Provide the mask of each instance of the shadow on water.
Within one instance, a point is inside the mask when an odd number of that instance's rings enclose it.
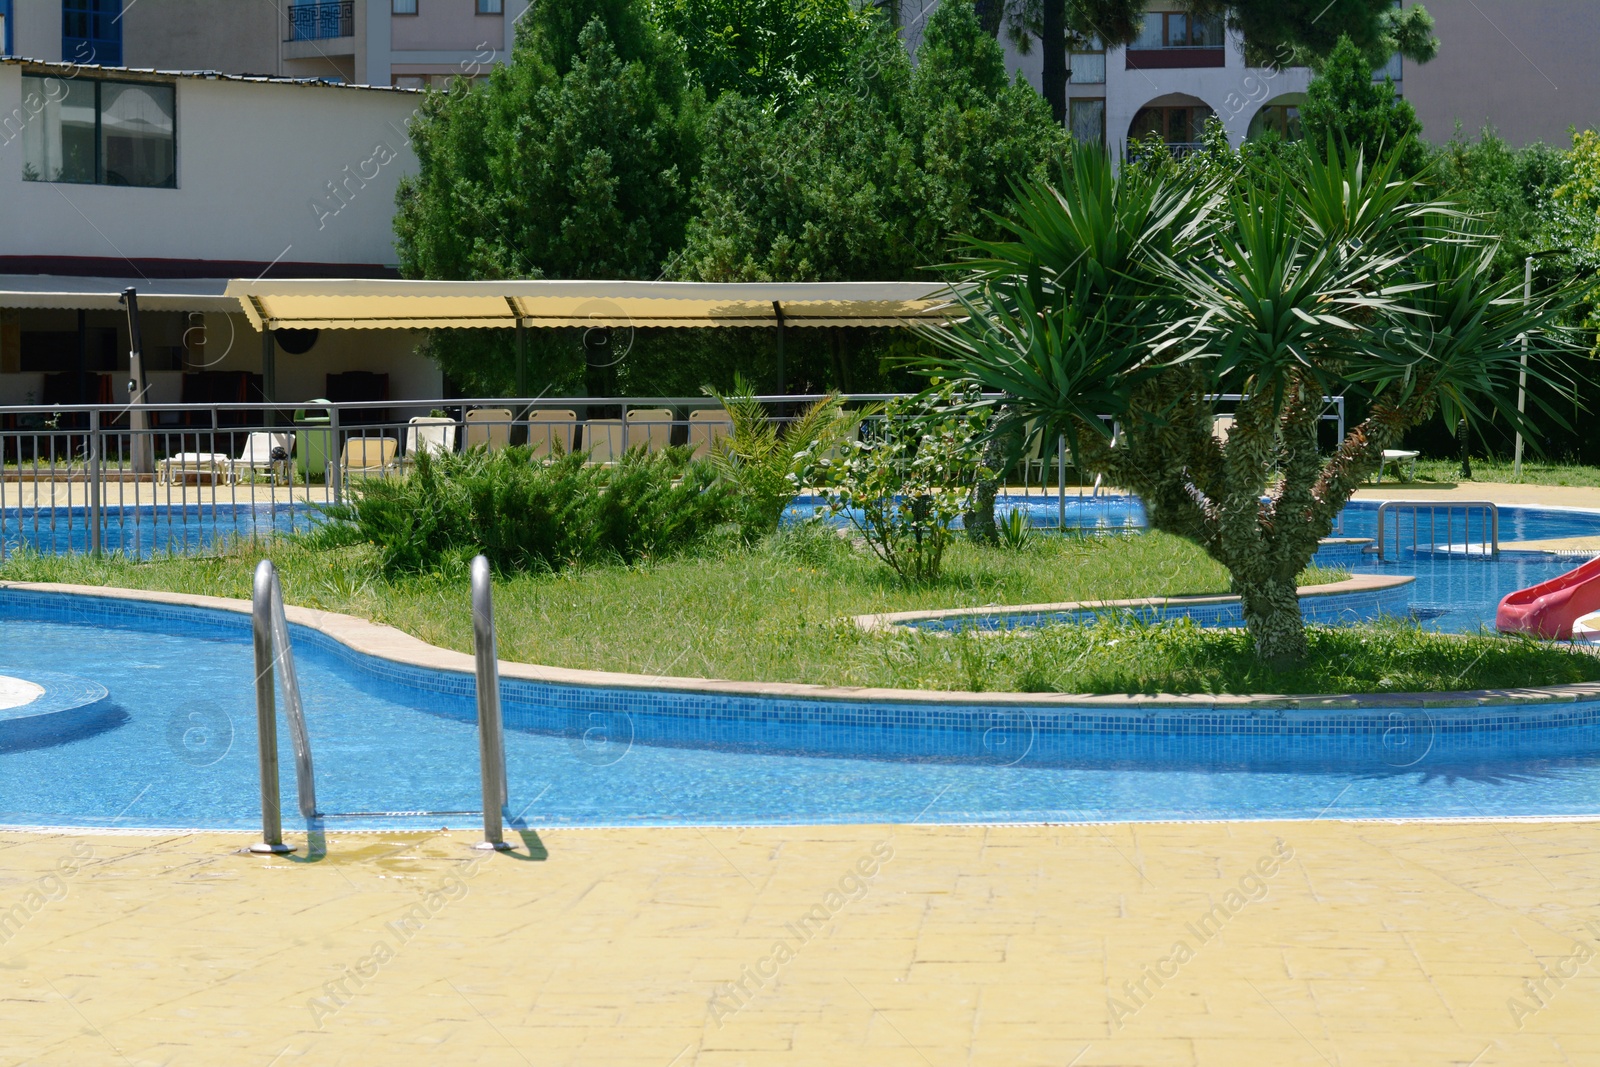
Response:
[[[130,721],[131,716],[122,706],[112,703],[102,703],[78,712],[50,714],[0,721],[0,755],[68,744],[94,737],[114,729]]]

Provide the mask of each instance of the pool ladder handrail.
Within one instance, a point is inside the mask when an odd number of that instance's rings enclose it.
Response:
[[[1446,545],[1453,545],[1453,510],[1460,509],[1464,512],[1463,549],[1470,553],[1471,544],[1470,523],[1472,511],[1479,510],[1485,512],[1478,543],[1484,546],[1490,559],[1499,557],[1498,530],[1498,507],[1494,502],[1481,500],[1455,501],[1419,501],[1389,500],[1381,503],[1377,510],[1377,552],[1380,563],[1385,561],[1385,535],[1386,517],[1391,510],[1398,511],[1411,510],[1413,520],[1413,554],[1418,550],[1419,513],[1426,510],[1430,516],[1430,550],[1437,546],[1436,521],[1438,510],[1445,509],[1447,522]],[[1395,544],[1394,558],[1398,559],[1400,554],[1401,524],[1397,514],[1394,522]]]
[[[271,560],[261,560],[254,576],[252,609],[262,820],[262,842],[250,847],[252,852],[274,854],[293,851],[293,847],[283,843],[279,775],[274,668],[282,675],[285,708],[295,755],[298,802],[301,815],[309,821],[317,816],[313,764],[280,583]]]
[[[486,850],[506,850],[511,847],[503,838],[503,810],[508,802],[505,749],[490,566],[485,556],[479,554],[471,562],[471,590],[483,816],[484,840],[476,848]]]

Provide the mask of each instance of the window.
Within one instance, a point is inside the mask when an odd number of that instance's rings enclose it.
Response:
[[[476,0],[476,14],[481,15],[498,15],[503,13],[503,0]]]
[[[1070,131],[1074,139],[1080,143],[1105,145],[1105,99],[1071,99],[1069,106]]]
[[[1185,12],[1146,12],[1137,40],[1130,47],[1134,49],[1221,48],[1224,42],[1223,25],[1220,18],[1197,18]]]
[[[418,0],[392,0],[392,13],[395,15],[416,15],[418,12]]]
[[[1091,37],[1086,40],[1075,43],[1069,57],[1069,80],[1071,84],[1105,84],[1106,63],[1103,45],[1098,37]]]
[[[1205,105],[1146,107],[1139,110],[1130,125],[1129,141],[1142,140],[1154,136],[1170,145],[1193,145],[1202,142],[1205,124],[1215,113]]]
[[[38,121],[27,124],[23,137],[23,180],[161,188],[175,188],[175,88],[171,85],[61,78],[29,75],[22,78],[23,100],[38,102]]]
[[[1303,135],[1299,109],[1295,104],[1268,104],[1262,106],[1252,119],[1247,132],[1247,139],[1254,140],[1275,134],[1277,139],[1296,141],[1301,140]]]
[[[62,0],[62,57],[64,61],[82,64],[96,64],[104,66],[120,66],[122,62],[122,0]]]

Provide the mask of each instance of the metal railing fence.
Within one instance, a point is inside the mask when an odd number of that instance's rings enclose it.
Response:
[[[333,39],[351,36],[354,31],[354,0],[327,0],[327,2],[290,4],[287,8],[288,31],[285,38],[286,42]]]
[[[369,479],[403,477],[423,454],[525,445],[536,459],[574,450],[589,452],[591,462],[612,463],[630,449],[684,446],[704,457],[717,437],[732,430],[728,415],[714,398],[702,397],[467,398],[294,404],[270,407],[244,403],[0,407],[0,561],[22,548],[44,554],[118,552],[141,558],[160,552],[187,554],[214,550],[231,539],[253,539],[310,528],[327,507],[344,503],[349,486]],[[1058,441],[1038,442],[1008,476],[1020,473],[1024,491],[1047,491],[1051,464],[1058,492],[1064,492],[1068,466]],[[782,423],[795,418],[816,396],[760,397],[772,420]],[[843,398],[849,408],[897,399],[900,394],[853,394]],[[1343,438],[1343,398],[1329,398],[1328,418]],[[1239,399],[1232,395],[1213,398],[1221,411]],[[131,428],[133,411],[143,415],[144,429]]]

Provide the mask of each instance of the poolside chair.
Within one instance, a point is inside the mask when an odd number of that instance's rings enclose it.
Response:
[[[544,459],[556,454],[570,453],[573,449],[577,420],[576,412],[571,410],[544,409],[531,412],[528,417],[528,442],[533,458]]]
[[[669,445],[674,419],[672,409],[631,409],[626,414],[627,435],[626,442],[628,448],[636,448],[643,444],[648,452],[661,451]]]
[[[509,445],[513,412],[507,408],[483,408],[466,411],[465,446],[469,449],[482,446],[493,452]]]
[[[1038,482],[1041,492],[1045,487],[1045,469],[1048,461],[1045,455],[1045,437],[1040,424],[1036,421],[1030,420],[1023,425],[1024,443],[1018,462],[1023,478],[1023,494],[1028,494],[1034,470],[1038,469]]]
[[[584,422],[582,447],[590,451],[587,463],[596,464],[612,463],[621,457],[624,451],[625,423],[619,419],[598,420],[592,419]]]
[[[244,473],[256,474],[261,473],[286,480],[288,463],[293,450],[294,439],[292,434],[258,431],[249,433],[239,457],[228,459],[228,474],[231,482],[238,483]]]
[[[386,437],[351,437],[346,441],[341,458],[341,468],[345,477],[357,474],[365,476],[381,475],[398,469],[398,440]]]
[[[689,414],[688,443],[692,448],[692,459],[701,459],[710,455],[717,439],[733,435],[733,425],[731,418],[723,408],[690,410]]]
[[[446,417],[420,416],[410,419],[406,434],[405,453],[407,458],[414,458],[422,450],[434,455],[441,455],[453,452],[455,448],[457,426],[454,420]]]

